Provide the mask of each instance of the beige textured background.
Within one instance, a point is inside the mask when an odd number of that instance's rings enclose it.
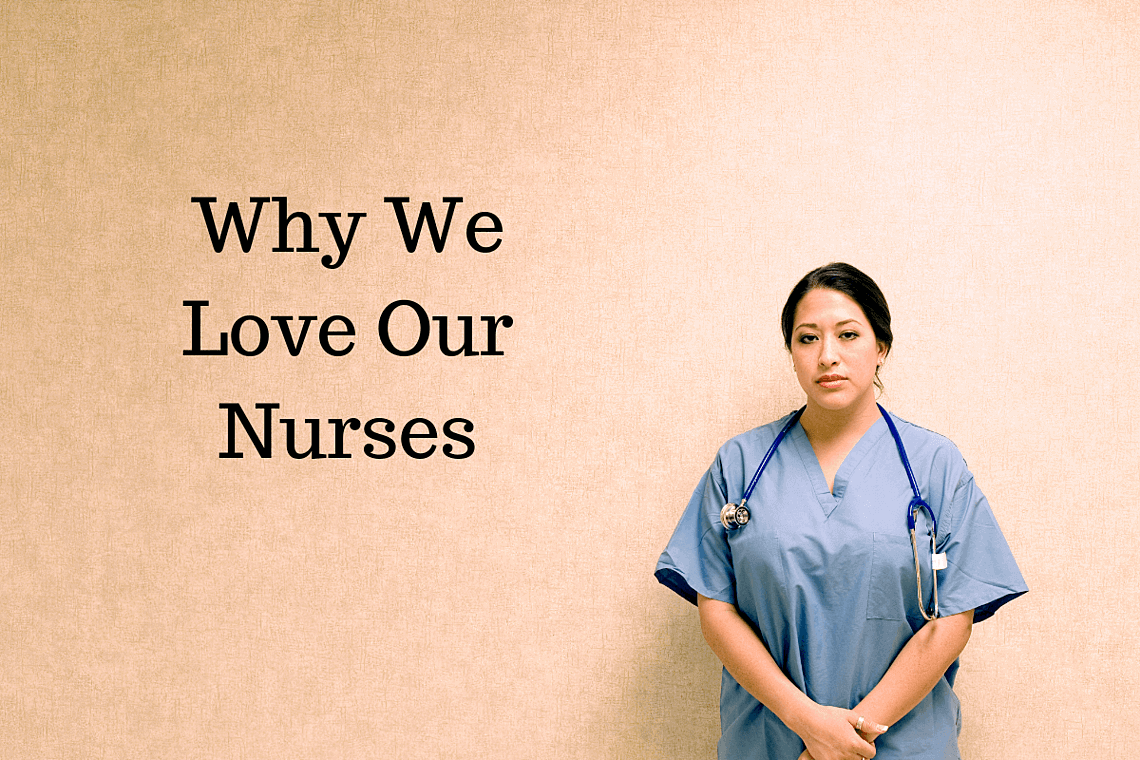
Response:
[[[1131,757],[1140,727],[1136,629],[1138,457],[1137,219],[1140,191],[1140,14],[1129,0],[1014,2],[431,2],[5,3],[0,18],[0,251],[3,257],[0,488],[0,756],[16,758],[708,758],[715,754],[719,668],[701,639],[694,611],[655,582],[650,573],[694,485],[723,439],[794,408],[800,397],[778,334],[777,313],[794,280],[816,264],[847,259],[876,277],[892,303],[898,340],[885,375],[892,410],[955,439],[990,499],[1032,591],[975,630],[959,678],[967,758]],[[284,417],[471,418],[478,452],[466,461],[363,458],[324,461],[224,460],[224,402],[279,401]],[[273,207],[250,254],[212,252],[193,195],[233,200],[286,194],[292,210],[367,212],[345,266],[330,273],[310,254],[272,253]],[[183,299],[210,299],[208,325],[219,330],[240,314],[348,314],[362,334],[349,357],[287,356],[279,344],[259,358],[184,358],[190,327]],[[389,357],[375,340],[375,318],[395,298],[417,299],[431,314],[512,314],[500,358]],[[502,248],[484,257],[453,241],[444,254],[404,252],[385,195],[427,200],[462,194],[456,225],[478,209],[496,212],[506,226]]]

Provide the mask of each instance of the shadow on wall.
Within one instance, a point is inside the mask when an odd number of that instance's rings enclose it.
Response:
[[[646,631],[648,643],[639,649],[641,660],[629,664],[628,675],[612,713],[604,710],[607,725],[601,730],[615,732],[612,757],[653,759],[704,760],[716,756],[716,743],[720,735],[719,704],[721,665],[703,639],[696,608],[658,585],[653,595],[668,595],[674,598],[654,598],[652,604],[644,606],[640,630]]]

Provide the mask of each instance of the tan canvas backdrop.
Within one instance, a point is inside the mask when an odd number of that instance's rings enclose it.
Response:
[[[723,439],[792,410],[801,400],[778,334],[777,313],[796,278],[825,261],[848,260],[878,279],[892,305],[897,342],[885,372],[889,408],[956,441],[990,500],[1032,591],[975,630],[957,683],[964,707],[963,753],[969,758],[1130,757],[1138,731],[1137,537],[1137,214],[1140,207],[1140,15],[1126,0],[1021,2],[426,2],[404,3],[6,3],[0,18],[0,249],[3,257],[1,394],[7,443],[0,452],[0,755],[16,758],[707,758],[715,752],[719,666],[701,639],[694,610],[655,582],[651,571],[693,487]],[[472,420],[476,453],[467,459],[366,459],[359,434],[347,440],[353,458],[295,461],[283,455],[227,460],[224,403],[280,402],[282,417]],[[317,221],[315,244],[333,250],[319,212],[366,212],[344,265],[330,272],[310,253],[272,252],[276,209],[268,207],[252,251],[213,253],[195,197],[283,196]],[[241,315],[349,315],[360,333],[349,356],[287,355],[278,340],[261,357],[188,357],[190,299],[209,300],[213,336]],[[497,357],[389,356],[375,328],[385,304],[410,298],[434,315],[512,315]],[[387,196],[463,197],[446,251],[404,251]],[[502,219],[502,247],[484,256],[465,247],[460,226],[477,210]]]

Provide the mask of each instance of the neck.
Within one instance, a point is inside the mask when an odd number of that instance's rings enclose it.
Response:
[[[855,404],[848,408],[837,410],[825,409],[809,402],[799,421],[812,442],[830,441],[850,436],[862,436],[878,419],[880,413],[874,400],[871,396],[865,403]]]

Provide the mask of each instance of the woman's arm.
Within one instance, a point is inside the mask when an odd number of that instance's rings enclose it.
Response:
[[[970,637],[973,619],[973,609],[962,613],[929,621],[913,636],[898,654],[883,677],[867,696],[854,708],[854,712],[868,719],[892,724],[911,711],[934,687],[953,662],[959,657]]]
[[[874,746],[856,733],[854,726],[858,718],[857,712],[817,704],[795,686],[777,665],[762,641],[733,605],[698,595],[698,608],[704,637],[714,652],[732,676],[759,701],[775,714],[803,740],[808,750],[816,760],[852,760],[857,757],[870,758],[875,754]],[[868,715],[864,727],[867,732],[882,733],[887,727],[874,725]]]
[[[934,687],[949,667],[960,655],[969,639],[972,627],[973,609],[963,613],[927,622],[902,649],[877,685],[851,712],[856,715],[865,717],[863,735],[873,740],[877,734],[868,734],[867,725],[873,721],[881,721],[892,724],[910,712]],[[799,760],[813,760],[815,756],[806,751]]]

